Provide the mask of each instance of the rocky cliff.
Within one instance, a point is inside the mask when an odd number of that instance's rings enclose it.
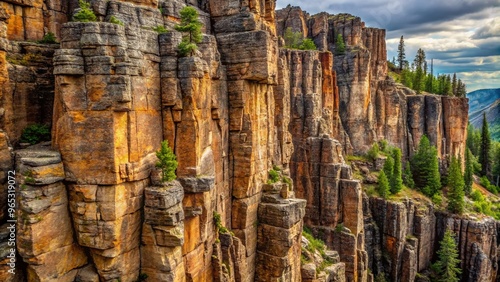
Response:
[[[17,170],[17,250],[16,275],[10,275],[8,265],[1,264],[1,281],[219,281],[371,281],[380,272],[412,282],[417,272],[427,269],[446,226],[459,230],[464,273],[473,281],[496,278],[497,223],[491,220],[474,221],[425,212],[410,203],[400,205],[365,197],[360,182],[352,178],[352,169],[344,160],[345,153],[365,152],[374,140],[386,139],[410,155],[422,134],[428,134],[443,159],[450,154],[463,154],[468,105],[465,99],[417,95],[386,78],[385,30],[366,28],[359,18],[348,15],[309,15],[294,7],[275,12],[275,1],[92,0],[91,5],[100,22],[80,23],[69,21],[78,1],[12,1],[0,1],[0,102],[0,156],[2,192],[2,224],[9,218],[5,208],[8,170]],[[193,57],[178,57],[177,48],[182,36],[172,28],[180,22],[179,11],[188,4],[198,9],[203,26],[203,39]],[[304,252],[303,225],[327,244],[329,266],[304,265],[300,257]],[[161,183],[155,153],[166,139],[178,159],[177,181]],[[25,125],[42,122],[52,126],[52,142],[20,149],[19,139]],[[314,39],[320,51],[287,50],[279,47],[279,35],[289,26]],[[348,53],[336,56],[333,39],[341,31],[347,41]],[[9,262],[6,225],[1,228],[0,261]],[[56,33],[60,44],[35,44],[48,30]],[[169,32],[161,35],[151,29],[162,24]],[[279,173],[278,182],[268,181],[271,169]],[[125,24],[108,23],[112,16]]]
[[[298,8],[290,6],[277,12],[277,26],[278,34],[282,35],[287,28],[313,39],[319,50],[330,51],[335,54],[334,70],[337,74],[336,78],[339,91],[339,112],[342,130],[337,131],[336,138],[344,142],[345,152],[364,153],[368,150],[373,142],[384,139],[401,149],[404,157],[410,155],[415,149],[421,136],[425,133],[438,149],[439,157],[443,159],[450,155],[460,156],[464,154],[467,121],[462,118],[467,115],[468,105],[465,99],[450,98],[428,95],[416,95],[412,90],[397,84],[387,76],[387,56],[385,41],[385,30],[366,27],[359,17],[346,14],[331,15],[323,12],[312,16]],[[342,35],[347,46],[344,54],[335,51],[335,41],[338,34]]]

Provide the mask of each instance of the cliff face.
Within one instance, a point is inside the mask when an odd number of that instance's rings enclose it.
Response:
[[[360,18],[347,14],[330,15],[323,13],[311,16],[297,7],[288,7],[277,12],[277,22],[278,32],[281,36],[288,27],[295,32],[300,32],[314,40],[319,50],[335,52],[335,43],[338,33],[342,35],[347,46],[345,54],[336,54],[334,68],[337,74],[337,83],[339,90],[340,105],[339,112],[341,122],[346,135],[340,129],[335,137],[341,141],[347,136],[353,148],[346,146],[346,152],[366,153],[373,142],[384,139],[401,149],[405,158],[415,150],[422,135],[426,134],[438,150],[439,158],[444,159],[449,155],[459,156],[465,151],[466,128],[467,122],[462,117],[467,115],[468,107],[467,100],[429,95],[414,95],[413,91],[394,83],[387,75],[387,54],[385,42],[385,30],[366,27]],[[442,114],[447,110],[449,114]]]
[[[473,219],[457,218],[434,210],[432,206],[427,203],[416,200],[407,200],[399,203],[386,201],[378,198],[364,199],[366,234],[366,246],[369,256],[370,268],[375,274],[384,273],[393,281],[414,281],[417,273],[428,269],[435,250],[439,248],[439,242],[443,237],[446,230],[450,228],[457,236],[456,240],[462,271],[462,281],[489,281],[498,275],[498,243],[497,222],[491,218]]]
[[[497,224],[492,220],[475,221],[452,218],[416,207],[411,201],[401,205],[364,198],[360,181],[353,180],[351,167],[344,162],[345,153],[364,152],[374,140],[386,139],[410,155],[422,134],[428,134],[442,156],[463,153],[468,105],[464,99],[416,95],[386,79],[385,30],[365,28],[360,19],[349,15],[332,16],[325,13],[311,16],[295,7],[275,12],[275,0],[219,1],[94,0],[90,1],[100,23],[67,23],[78,1],[0,1],[0,111],[1,221],[6,222],[7,170],[17,170],[17,275],[9,275],[6,263],[0,266],[0,281],[135,281],[147,275],[149,281],[370,281],[380,271],[412,282],[417,272],[427,269],[446,226],[460,230],[462,267],[472,282],[496,277]],[[183,35],[171,29],[180,22],[179,11],[188,4],[197,8],[203,25],[203,39],[193,57],[179,57],[176,49]],[[332,250],[325,254],[334,265],[324,268],[306,267],[301,261],[304,224]],[[52,142],[14,151],[25,125],[42,122],[52,125]],[[166,139],[178,159],[177,181],[161,183],[155,153]],[[279,48],[278,37],[289,26],[313,38],[322,51],[299,51]],[[334,38],[341,31],[349,46],[346,55],[332,55]],[[43,32],[54,31],[61,44],[48,45],[25,41],[41,39]],[[9,262],[6,226],[0,232],[1,262]],[[151,30],[160,24],[171,30],[163,35]],[[279,181],[269,182],[269,170],[278,170]],[[124,22],[124,26],[108,23],[112,15]]]

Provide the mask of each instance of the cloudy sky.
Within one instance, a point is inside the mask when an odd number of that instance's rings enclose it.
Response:
[[[346,12],[361,17],[367,26],[383,28],[387,30],[387,41],[388,57],[391,61],[396,54],[400,36],[404,35],[407,60],[412,61],[419,47],[425,50],[428,61],[434,58],[434,73],[454,73],[466,83],[468,91],[484,88],[500,88],[500,0],[445,0],[441,1],[427,0],[328,0],[321,1],[300,0],[277,0],[277,8],[282,8],[289,4],[300,7],[311,14],[326,11],[333,14]]]

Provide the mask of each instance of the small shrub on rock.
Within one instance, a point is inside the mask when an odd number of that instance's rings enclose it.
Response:
[[[98,21],[96,16],[92,10],[89,3],[84,0],[79,0],[79,5],[80,9],[77,13],[73,15],[73,21],[78,22],[94,22]]]
[[[114,16],[111,16],[109,20],[109,22],[115,24],[119,25],[124,26],[124,23],[120,20]]]
[[[43,141],[50,141],[51,137],[50,130],[49,126],[41,124],[34,124],[25,128],[22,133],[20,141],[21,143],[25,143],[36,144]]]
[[[161,144],[161,149],[155,153],[159,161],[156,163],[156,167],[162,169],[162,181],[165,182],[171,181],[176,179],[175,169],[176,171],[178,164],[176,157],[172,150],[168,145],[168,141],[164,140]]]
[[[56,37],[54,33],[50,32],[49,32],[45,34],[42,39],[38,41],[38,43],[45,44],[56,44],[58,43]]]

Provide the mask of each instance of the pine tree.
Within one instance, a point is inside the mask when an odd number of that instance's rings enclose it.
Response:
[[[392,156],[390,155],[388,155],[384,164],[383,169],[384,172],[386,176],[389,181],[392,179],[394,166],[394,160]]]
[[[293,32],[292,28],[290,27],[288,27],[285,31],[284,35],[285,47],[287,48],[294,49],[298,49],[301,43],[302,34],[299,32]]]
[[[452,96],[453,92],[452,94],[451,76],[450,75],[446,75],[448,76],[445,76],[445,80],[444,87],[443,95],[445,95]]]
[[[164,140],[166,141],[162,141],[160,150],[155,153],[159,161],[156,163],[156,167],[162,169],[162,180],[163,182],[175,180],[176,178],[175,170],[177,169],[178,164],[176,160],[176,157],[172,150],[168,145],[168,141]]]
[[[337,36],[335,46],[335,50],[336,54],[343,55],[345,52],[345,45],[344,40],[342,34],[339,33]]]
[[[180,10],[181,23],[175,27],[176,30],[184,33],[184,35],[181,42],[178,46],[179,52],[181,56],[193,55],[193,53],[197,48],[197,44],[202,41],[202,37],[201,30],[202,24],[199,19],[199,15],[197,10],[191,6],[187,6]]]
[[[382,170],[379,175],[378,180],[377,192],[378,192],[381,197],[385,198],[389,195],[390,191],[388,178],[387,177],[384,171]]]
[[[424,67],[426,60],[426,56],[424,50],[420,48],[417,52],[416,56],[414,60],[415,70],[415,75],[413,84],[413,88],[416,92],[417,94],[421,93],[423,86],[425,75]]]
[[[78,22],[96,22],[97,18],[92,9],[90,3],[84,0],[79,0],[79,8],[78,12],[73,15],[73,21]]]
[[[463,212],[465,203],[464,200],[464,179],[462,174],[459,160],[453,156],[450,165],[447,179],[447,183],[449,187],[448,198],[448,204],[447,208],[450,212],[460,214]]]
[[[317,48],[313,40],[309,38],[306,38],[302,40],[302,42],[298,48],[298,49],[303,50],[316,50]]]
[[[456,96],[461,97],[466,97],[467,92],[466,87],[466,85],[460,80],[462,79],[458,79],[457,86],[457,92]]]
[[[481,133],[481,139],[480,148],[479,161],[481,165],[481,175],[484,176],[488,176],[490,173],[491,159],[490,161],[491,140],[489,130],[488,122],[486,118],[486,115],[483,111],[483,121]]]
[[[413,156],[411,160],[411,165],[412,169],[413,179],[415,182],[415,187],[421,190],[425,194],[430,197],[431,197],[441,189],[441,185],[438,160],[437,155],[437,151],[435,147],[431,146],[429,139],[424,135],[420,140],[418,149]]]
[[[445,233],[443,238],[440,242],[440,248],[437,253],[438,257],[438,261],[431,266],[435,272],[437,279],[434,281],[441,282],[459,282],[460,278],[461,270],[459,266],[460,261],[458,257],[458,248],[454,238],[453,234],[449,229]]]
[[[452,83],[452,91],[451,89],[453,96],[459,96],[457,95],[458,91],[457,78],[456,73],[453,74]]]
[[[394,161],[393,171],[390,185],[392,195],[393,194],[395,194],[401,191],[403,182],[402,177],[402,169],[401,150],[398,148],[394,148],[392,154]]]
[[[469,148],[467,148],[466,151],[465,165],[464,180],[464,191],[466,195],[470,195],[471,191],[472,191],[473,175],[473,170],[472,159],[473,157],[471,152]]]
[[[497,145],[494,151],[493,165],[492,168],[493,183],[497,186],[499,185],[500,177],[500,145],[498,142]]]
[[[404,63],[406,58],[405,51],[404,40],[403,36],[401,36],[400,41],[398,47],[398,56],[399,70],[402,71],[404,67]]]
[[[409,161],[407,161],[405,165],[405,169],[403,173],[403,182],[406,186],[410,188],[414,188],[415,184],[413,178],[412,172],[411,170],[411,166]]]

